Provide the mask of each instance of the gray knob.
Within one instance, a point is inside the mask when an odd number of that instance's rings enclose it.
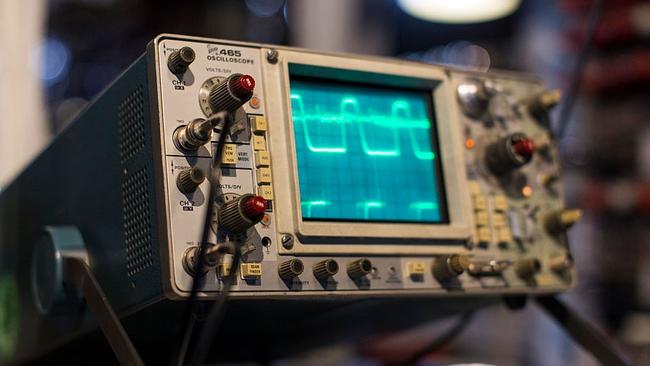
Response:
[[[178,75],[186,72],[189,66],[195,59],[195,53],[192,48],[188,47],[182,47],[182,48],[171,53],[168,59],[168,67],[171,72]]]
[[[253,77],[249,75],[237,74],[231,75],[213,87],[208,96],[208,100],[213,113],[224,111],[231,113],[235,112],[239,108],[253,96],[253,92],[255,85],[255,81]]]
[[[460,275],[469,268],[470,262],[468,256],[457,254],[438,257],[435,261],[433,267],[433,276],[439,281],[447,281]]]
[[[315,277],[320,280],[325,280],[337,274],[339,268],[338,264],[335,260],[331,259],[326,259],[315,264],[313,268],[313,272]]]
[[[541,262],[536,258],[524,258],[516,262],[514,266],[515,273],[522,279],[528,279],[532,278],[535,274],[539,273],[541,269]]]
[[[246,194],[223,204],[220,211],[218,224],[219,228],[234,233],[242,233],[262,220],[267,206],[267,202],[263,197],[250,194]]]
[[[206,178],[204,173],[199,167],[193,167],[182,171],[178,174],[176,183],[179,190],[183,193],[188,194],[194,192],[197,188]]]
[[[304,269],[304,266],[302,261],[298,259],[290,259],[280,264],[278,269],[278,273],[281,278],[285,280],[289,280],[302,274]]]
[[[352,279],[358,279],[367,275],[371,272],[372,268],[372,264],[370,260],[366,258],[362,258],[354,261],[348,264],[347,269],[348,276]]]
[[[488,107],[490,98],[491,96],[489,90],[486,88],[485,83],[477,79],[469,79],[458,85],[456,90],[458,101],[464,113],[469,117],[477,119],[481,118],[485,113]]]

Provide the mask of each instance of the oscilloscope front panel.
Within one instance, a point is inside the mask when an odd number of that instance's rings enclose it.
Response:
[[[468,73],[407,61],[316,53],[298,49],[162,34],[153,44],[157,83],[166,197],[169,257],[165,261],[170,278],[163,278],[169,298],[186,297],[192,280],[183,261],[188,251],[198,245],[207,204],[208,183],[203,181],[193,193],[183,193],[177,187],[178,174],[195,166],[208,173],[217,138],[191,154],[179,148],[173,141],[175,131],[196,118],[209,118],[208,99],[210,89],[233,74],[249,75],[255,80],[254,96],[234,113],[234,123],[227,136],[219,190],[221,203],[245,194],[257,194],[269,202],[263,220],[247,231],[233,296],[321,295],[325,296],[413,294],[555,292],[572,285],[572,269],[560,270],[560,260],[569,261],[564,237],[548,230],[548,219],[563,209],[561,187],[550,187],[541,175],[558,175],[556,150],[546,128],[520,103],[544,91],[538,79],[506,73]],[[460,91],[472,87],[489,85],[489,98],[480,117],[466,111]],[[186,73],[176,74],[168,67],[170,54],[186,46],[196,54]],[[509,170],[508,162],[488,162],[486,155],[506,141],[508,152],[530,160]],[[220,290],[222,274],[230,268],[227,261],[207,273],[203,293],[208,294]],[[290,260],[299,260],[303,270],[293,277],[279,276],[279,266]],[[443,281],[436,274],[438,265],[463,267],[463,273]],[[212,244],[230,240],[215,223],[212,228]],[[324,277],[315,275],[326,261],[332,273]],[[354,271],[362,259],[362,276]]]

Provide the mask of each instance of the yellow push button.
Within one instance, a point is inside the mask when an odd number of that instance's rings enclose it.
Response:
[[[258,194],[268,201],[269,200],[273,200],[273,194],[272,185],[263,185],[258,187]]]
[[[270,166],[270,155],[268,151],[256,151],[255,154],[255,159],[256,167],[261,167]]]
[[[425,262],[421,262],[417,261],[419,262],[408,262],[407,265],[407,269],[409,276],[422,276],[424,275],[426,271],[426,267],[424,263]]]
[[[498,227],[503,227],[507,225],[505,215],[499,213],[495,213],[494,215],[493,213],[493,226]]]
[[[264,136],[262,136],[254,135],[252,138],[253,148],[255,151],[259,151],[266,150],[265,141],[265,140]]]
[[[487,226],[488,224],[488,215],[487,211],[477,211],[475,215],[476,225],[479,226]]]
[[[476,210],[486,210],[487,208],[487,201],[485,196],[481,195],[478,195],[473,197],[473,202],[475,211]]]
[[[231,264],[229,263],[223,263],[218,265],[218,271],[219,277],[223,277],[222,278],[229,275],[231,268]]]
[[[235,144],[224,144],[224,148],[222,156],[222,164],[236,164],[237,162],[237,148]]]
[[[241,265],[241,276],[246,279],[255,278],[260,278],[262,275],[262,267],[261,263],[244,263],[242,264]]]
[[[470,180],[469,182],[468,180],[468,189],[471,195],[474,196],[479,195],[480,193],[480,185],[478,181],[474,180]]]
[[[260,168],[256,170],[257,181],[258,185],[263,184],[268,184],[272,183],[272,179],[271,170],[270,168]]]
[[[509,243],[513,241],[513,237],[510,228],[506,227],[502,227],[497,230],[497,234],[498,242],[501,243]]]
[[[494,198],[494,206],[495,210],[500,211],[506,211],[508,208],[508,202],[505,196],[501,195],[495,195]]]
[[[478,237],[479,243],[489,243],[491,240],[491,232],[489,227],[482,227],[478,229]]]
[[[253,132],[255,133],[262,134],[267,131],[267,122],[265,117],[263,116],[253,116],[249,118],[249,119],[251,126]]]

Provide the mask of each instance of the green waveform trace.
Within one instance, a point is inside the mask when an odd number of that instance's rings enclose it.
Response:
[[[301,122],[303,127],[303,133],[307,147],[311,151],[317,153],[344,153],[348,152],[347,139],[347,125],[352,124],[358,129],[362,149],[366,155],[385,157],[401,157],[401,147],[398,134],[398,130],[407,130],[413,152],[418,159],[425,160],[431,160],[435,159],[435,153],[430,150],[425,150],[418,141],[415,130],[422,129],[428,131],[432,125],[427,118],[414,118],[408,101],[400,99],[393,101],[390,108],[391,112],[390,116],[372,113],[370,108],[366,116],[361,112],[358,98],[348,96],[342,98],[339,104],[339,114],[333,114],[321,113],[319,104],[315,107],[317,114],[306,114],[303,97],[298,93],[292,93],[290,96],[293,108],[293,122]],[[340,129],[340,143],[335,146],[315,146],[309,126],[314,123],[337,124]],[[390,134],[391,147],[382,149],[371,147],[366,129],[369,124],[377,128],[387,129]]]

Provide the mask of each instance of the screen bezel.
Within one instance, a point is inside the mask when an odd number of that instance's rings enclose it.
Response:
[[[449,223],[449,219],[444,181],[444,175],[442,169],[441,157],[435,112],[435,104],[431,94],[431,88],[426,86],[412,87],[389,85],[382,83],[365,81],[363,82],[335,80],[330,77],[314,76],[309,72],[304,72],[313,67],[315,72],[321,76],[323,69],[318,66],[313,66],[288,64],[291,92],[291,81],[296,81],[316,84],[328,86],[342,86],[368,89],[374,87],[380,88],[392,92],[405,92],[419,95],[424,98],[426,105],[426,112],[432,126],[429,129],[430,137],[430,142],[437,156],[434,162],[432,174],[436,185],[436,193],[440,207],[439,212],[440,220],[436,221],[414,220],[392,220],[368,219],[364,220],[360,219],[336,218],[310,218],[302,217],[303,221],[329,222],[378,223],[397,224],[401,223],[424,224],[443,225]],[[301,212],[302,215],[302,199],[299,193]],[[292,128],[295,128],[292,115]],[[299,189],[300,187],[300,178],[298,177]],[[298,176],[300,176],[299,168],[298,170]],[[294,143],[296,138],[294,134]],[[415,177],[408,177],[412,179]]]
[[[471,213],[461,138],[454,97],[449,80],[443,69],[434,66],[394,60],[382,60],[358,57],[348,57],[290,50],[281,50],[279,63],[264,65],[267,117],[269,121],[269,145],[273,162],[274,198],[274,210],[279,213],[276,217],[277,232],[295,234],[299,238],[291,248],[280,247],[282,252],[301,253],[363,253],[368,251],[368,245],[363,243],[373,244],[373,253],[435,253],[450,251],[458,252],[461,244],[465,244],[471,236]],[[297,169],[297,163],[290,97],[289,64],[305,67],[301,73],[318,72],[316,76],[351,82],[370,82],[379,81],[386,86],[399,86],[417,89],[427,88],[431,90],[441,159],[443,180],[448,212],[448,223],[417,223],[322,221],[303,220]],[[377,241],[384,242],[386,246],[377,246]],[[422,244],[436,243],[436,247]]]

